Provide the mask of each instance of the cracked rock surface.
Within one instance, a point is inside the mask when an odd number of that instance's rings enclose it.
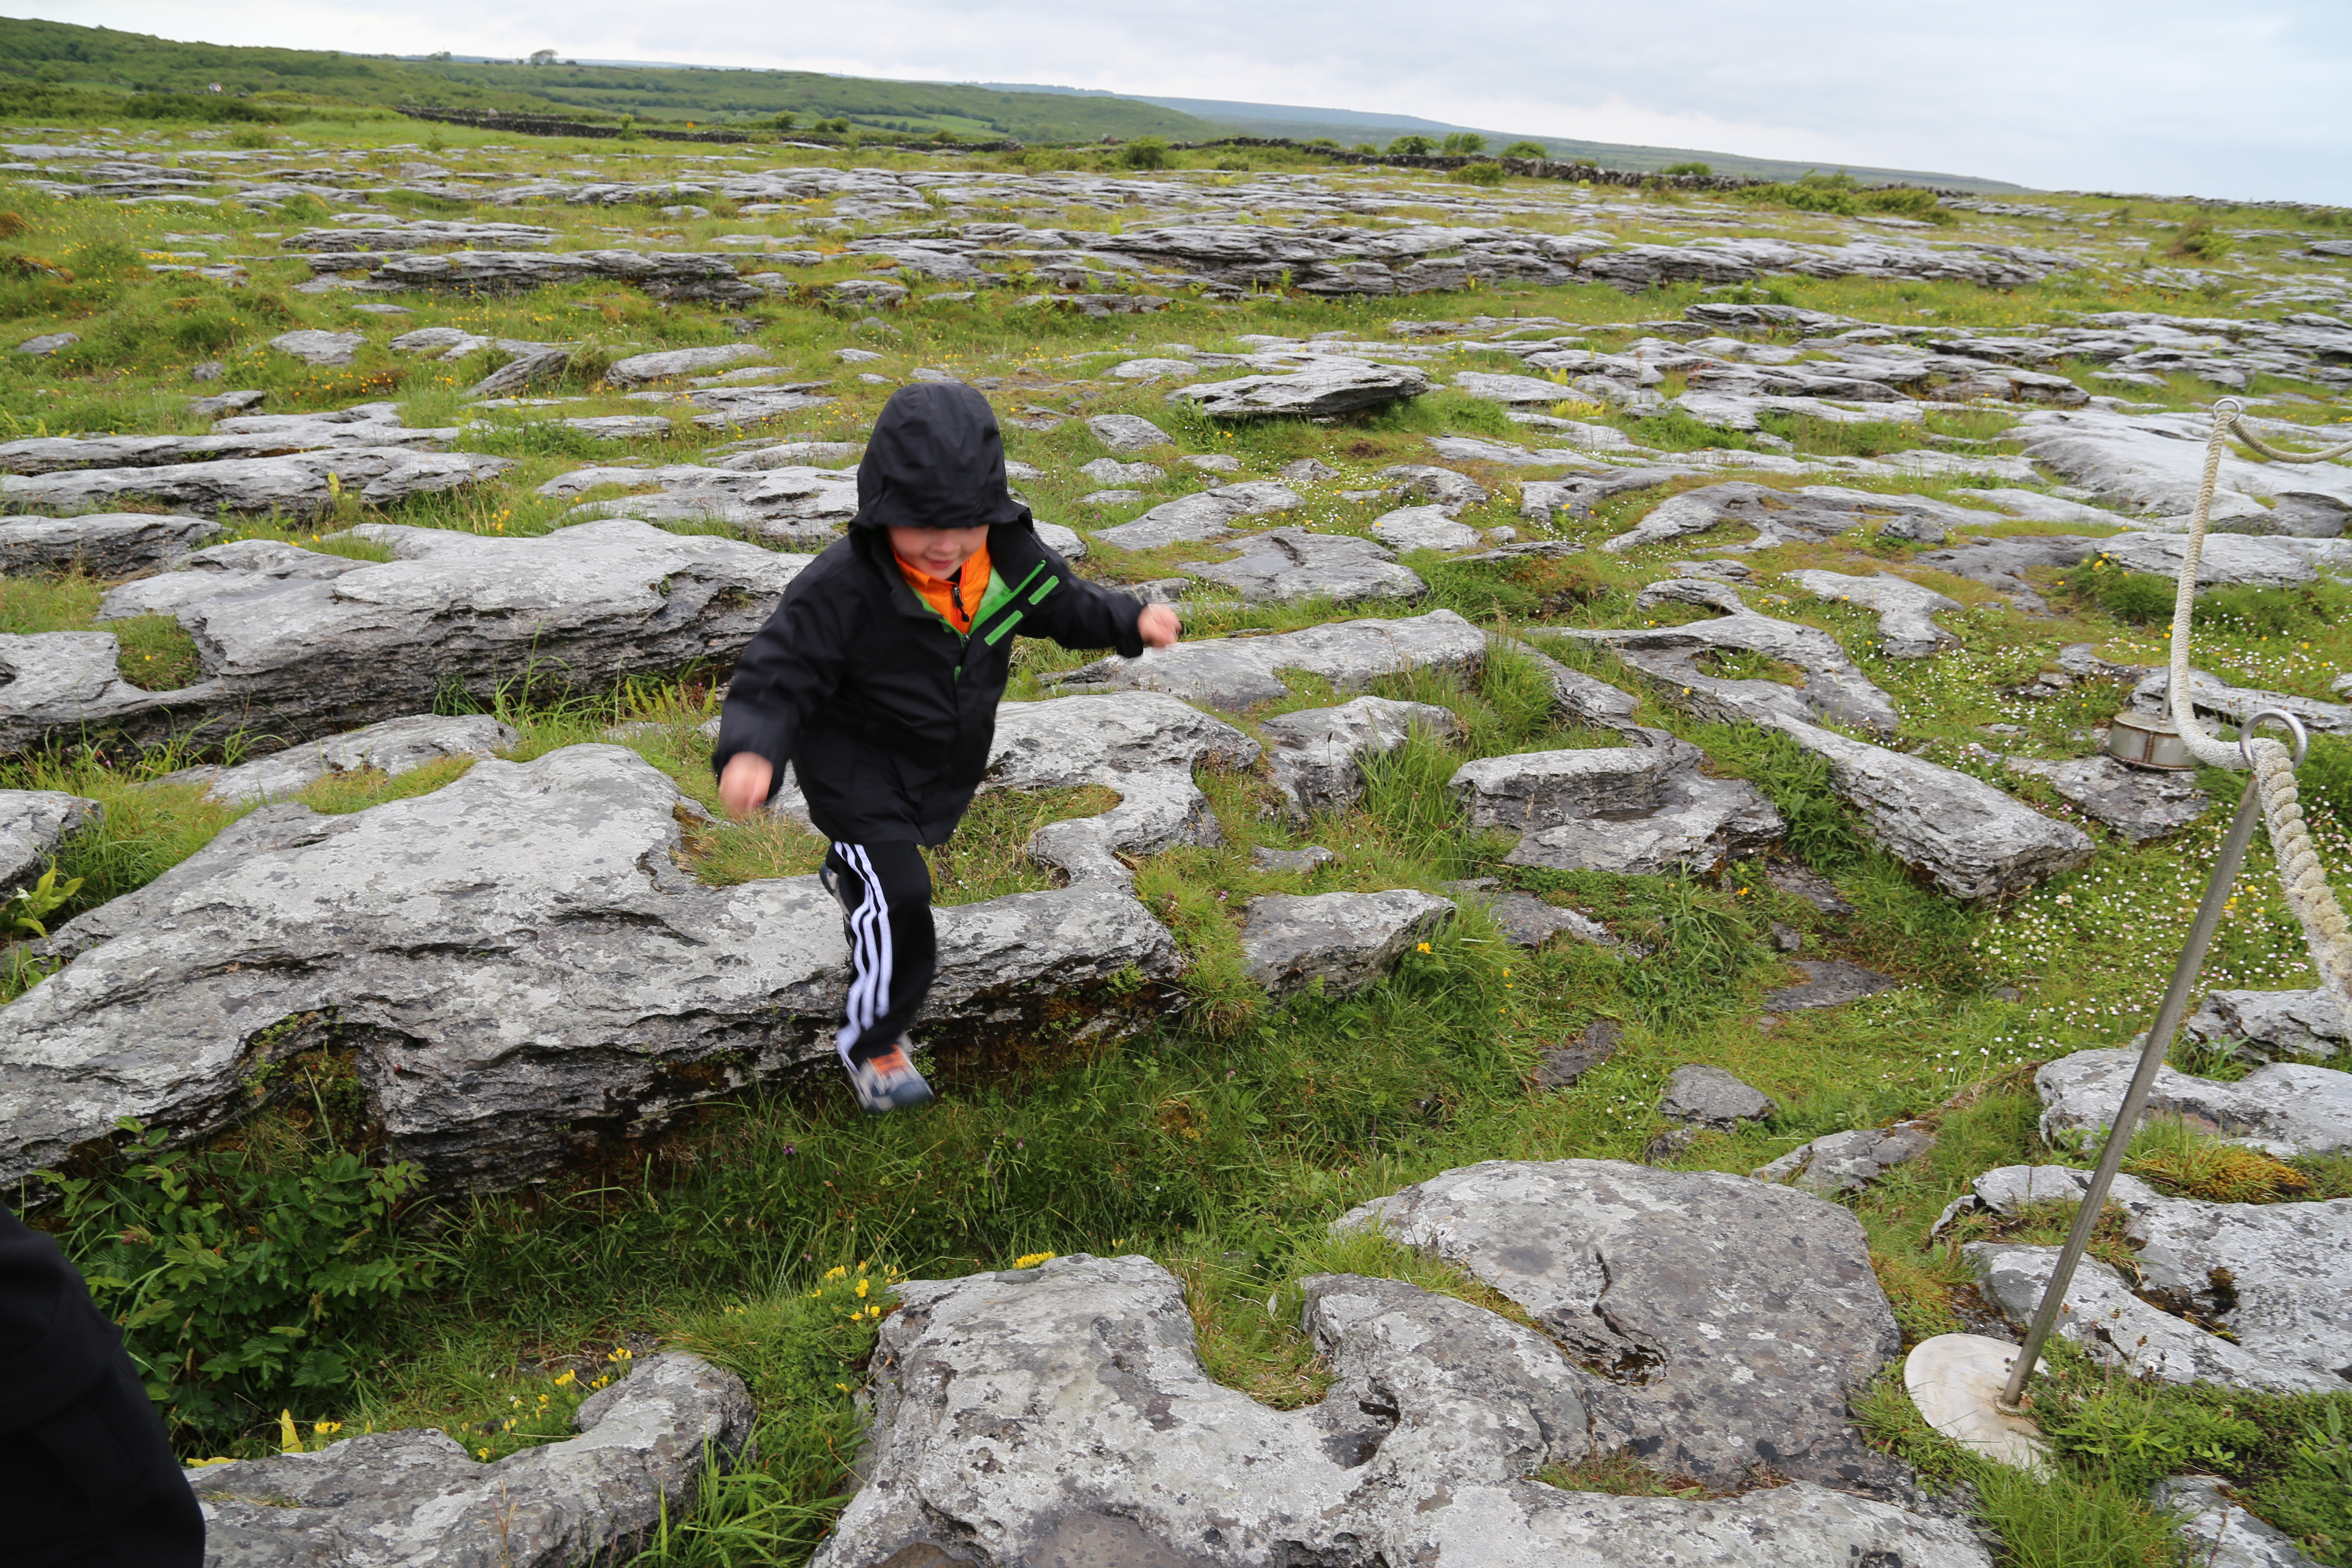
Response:
[[[452,530],[369,523],[352,531],[391,549],[399,559],[377,563],[256,540],[200,550],[183,569],[121,584],[101,601],[100,618],[172,613],[196,642],[201,679],[177,691],[146,692],[121,679],[114,636],[100,632],[0,637],[0,668],[15,677],[0,689],[0,750],[19,751],[89,724],[111,727],[146,744],[174,734],[204,744],[242,729],[294,742],[431,709],[446,686],[462,686],[481,701],[528,665],[543,680],[584,686],[735,654],[751,638],[784,586],[808,559],[715,536],[678,536],[635,521],[580,524],[539,538],[489,538]]]
[[[731,1468],[751,1439],[755,1412],[741,1379],[691,1354],[673,1352],[644,1358],[616,1383],[583,1402],[574,1422],[582,1436],[482,1464],[438,1428],[405,1429],[342,1439],[321,1450],[209,1466],[187,1472],[205,1518],[205,1568],[562,1568],[634,1548],[666,1514],[674,1521],[692,1507],[708,1447],[722,1469]]]
[[[2135,845],[2164,837],[2202,818],[2210,808],[2211,797],[2195,784],[2193,774],[2133,769],[2111,757],[2100,754],[2062,762],[2008,756],[2003,763],[2011,771],[2045,778],[2062,796]]]
[[[1662,875],[1685,868],[1709,871],[1729,858],[1753,854],[1780,837],[1786,826],[1768,800],[1745,781],[1710,778],[1697,772],[1698,751],[1660,731],[1638,731],[1646,744],[1517,754],[1476,760],[1458,769],[1450,784],[1473,826],[1519,829],[1524,836],[1504,863],[1557,869],[1601,870],[1623,875]]]
[[[51,518],[26,518],[0,521],[0,574],[65,571],[78,564],[93,577],[120,577],[178,560],[219,531],[218,524],[205,520],[168,514],[123,513]]]
[[[1416,617],[1338,622],[1289,633],[1189,640],[1169,649],[1151,649],[1137,659],[1105,658],[1056,677],[1066,690],[1151,689],[1228,710],[1288,696],[1291,688],[1278,677],[1283,668],[1305,669],[1343,690],[1359,689],[1381,675],[1424,668],[1471,675],[1483,666],[1486,652],[1486,634],[1452,611],[1439,609]]]
[[[1673,1173],[1611,1161],[1572,1160],[1549,1163],[1490,1162],[1453,1171],[1350,1212],[1334,1228],[1375,1224],[1393,1239],[1451,1262],[1524,1308],[1576,1365],[1591,1441],[1599,1452],[1628,1449],[1653,1468],[1727,1487],[1740,1485],[1759,1466],[1843,1490],[1894,1496],[1908,1492],[1903,1468],[1866,1446],[1846,1415],[1846,1401],[1898,1350],[1900,1340],[1858,1224],[1846,1210],[1790,1188],[1718,1173]]]
[[[517,745],[520,736],[513,727],[487,715],[425,715],[395,719],[310,744],[297,745],[256,761],[227,767],[199,767],[167,775],[159,783],[205,783],[209,798],[225,803],[264,802],[294,795],[328,774],[370,769],[394,776],[446,758],[487,757]]]
[[[2297,1060],[2263,1066],[2234,1083],[2201,1079],[2162,1066],[2149,1096],[2147,1114],[2177,1114],[2201,1130],[2250,1144],[2282,1158],[2352,1150],[2352,1074]],[[2079,1051],[2043,1065],[2036,1073],[2035,1088],[2043,1108],[2040,1121],[2042,1138],[2054,1145],[2095,1141],[2111,1124],[2141,1055],[2136,1047]]]
[[[1892,573],[1881,572],[1865,578],[1821,570],[1802,570],[1786,574],[1822,599],[1853,603],[1878,615],[1881,650],[1891,658],[1923,658],[1958,644],[1958,639],[1936,625],[1932,617],[1937,613],[1963,608],[1957,600]]]
[[[1245,973],[1278,998],[1320,984],[1327,994],[1337,996],[1360,991],[1376,981],[1413,944],[1425,938],[1456,911],[1453,901],[1408,889],[1370,893],[1336,892],[1316,895],[1263,894],[1251,900],[1240,934]]]
[[[1066,1563],[1143,1568],[1274,1568],[1307,1563],[1360,1567],[1407,1563],[1446,1568],[1599,1563],[1642,1568],[1734,1562],[1760,1568],[1902,1563],[1908,1568],[1984,1568],[1988,1558],[1965,1528],[1802,1481],[1708,1503],[1565,1492],[1530,1479],[1542,1467],[1589,1454],[1584,1375],[1540,1335],[1484,1310],[1397,1281],[1341,1274],[1305,1280],[1304,1325],[1336,1373],[1329,1395],[1308,1409],[1276,1412],[1204,1376],[1179,1282],[1148,1258],[1056,1258],[1037,1268],[901,1285],[901,1309],[883,1321],[869,1476],[814,1560],[816,1568],[907,1568],[960,1562],[996,1568]]]
[[[2138,1279],[2135,1285],[2108,1263],[2084,1257],[2068,1290],[2059,1329],[2101,1360],[2167,1382],[2209,1381],[2283,1392],[2340,1392],[2352,1360],[2352,1310],[2341,1284],[2352,1264],[2352,1199],[2263,1204],[2221,1204],[2166,1196],[2132,1176],[2118,1174],[2108,1201],[2123,1209]],[[1988,1240],[1965,1246],[1987,1300],[2020,1328],[2029,1321],[2047,1287],[2059,1248]],[[2030,1201],[2079,1203],[2090,1173],[2062,1166],[2009,1166],[1985,1173],[1972,1183],[1974,1205],[2007,1215]]]
[[[1270,781],[1286,800],[1293,818],[1350,810],[1362,799],[1365,784],[1360,760],[1369,755],[1383,755],[1404,744],[1416,726],[1442,739],[1457,733],[1461,723],[1452,710],[1440,706],[1366,696],[1332,708],[1297,710],[1268,721],[1261,727],[1274,743],[1268,755]]]
[[[1427,584],[1381,544],[1355,536],[1321,533],[1297,528],[1282,528],[1233,541],[1241,553],[1223,563],[1187,563],[1182,569],[1190,574],[1233,588],[1244,602],[1280,601],[1320,597],[1341,603],[1371,599],[1418,599],[1428,594]]]
[[[1217,816],[1192,777],[1194,767],[1239,768],[1257,760],[1260,745],[1240,731],[1171,696],[1145,691],[1001,704],[982,791],[1062,788],[1091,784],[1110,786],[1121,796],[1118,805],[1099,816],[1049,823],[1034,834],[1025,849],[1032,859],[1065,871],[1073,884],[1097,880],[1126,883],[1133,877],[1120,855],[1142,855],[1181,844],[1213,845],[1223,841]]]
[[[191,1140],[250,1110],[254,1071],[328,1039],[353,1048],[370,1119],[383,1127],[395,1157],[418,1160],[439,1185],[514,1186],[610,1138],[653,1131],[676,1110],[829,1057],[849,972],[838,907],[812,876],[705,888],[673,863],[699,812],[667,775],[619,747],[579,744],[525,763],[488,760],[440,791],[338,816],[288,804],[260,807],[152,882],[59,927],[49,948],[68,964],[0,1011],[0,1181],[52,1166],[131,1114]],[[934,1043],[1084,1023],[1140,1004],[1104,994],[1103,982],[1130,964],[1148,981],[1174,972],[1173,940],[1122,885],[1090,883],[940,910],[940,976],[918,1036]]]

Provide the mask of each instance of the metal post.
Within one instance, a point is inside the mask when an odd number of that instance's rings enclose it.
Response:
[[[2089,1240],[2181,1018],[2262,814],[2258,782],[2252,773],[2159,1010],[2148,1033],[2137,1069],[2118,1109],[2068,1237],[1998,1403],[2004,1411],[2017,1415],[2025,1384],[2057,1320],[2073,1277]],[[2293,763],[2300,765],[2308,745],[2304,728],[2293,716],[2273,708],[2252,714],[2241,732],[2240,752],[2246,755],[2246,741],[2265,719],[2278,719],[2293,732]]]

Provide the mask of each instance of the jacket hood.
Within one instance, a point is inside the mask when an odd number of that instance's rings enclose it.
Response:
[[[992,408],[979,391],[960,383],[918,383],[895,392],[878,417],[858,470],[858,509],[851,526],[955,528],[995,525],[1027,521],[1029,512],[1009,491],[1000,430]]]

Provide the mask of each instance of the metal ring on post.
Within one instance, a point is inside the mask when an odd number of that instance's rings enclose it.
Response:
[[[2249,769],[2254,764],[2247,748],[2255,728],[2265,720],[2277,720],[2289,730],[2294,739],[2290,768],[2300,768],[2307,753],[2309,742],[2305,725],[2293,714],[2278,708],[2267,708],[2256,710],[2243,723],[2238,742],[2240,753]]]

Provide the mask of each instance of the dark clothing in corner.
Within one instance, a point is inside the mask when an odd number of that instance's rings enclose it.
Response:
[[[31,1229],[0,1205],[0,1563],[10,1568],[199,1568],[204,1555],[204,1519],[116,1326],[96,1309],[82,1277],[51,1238]]]

